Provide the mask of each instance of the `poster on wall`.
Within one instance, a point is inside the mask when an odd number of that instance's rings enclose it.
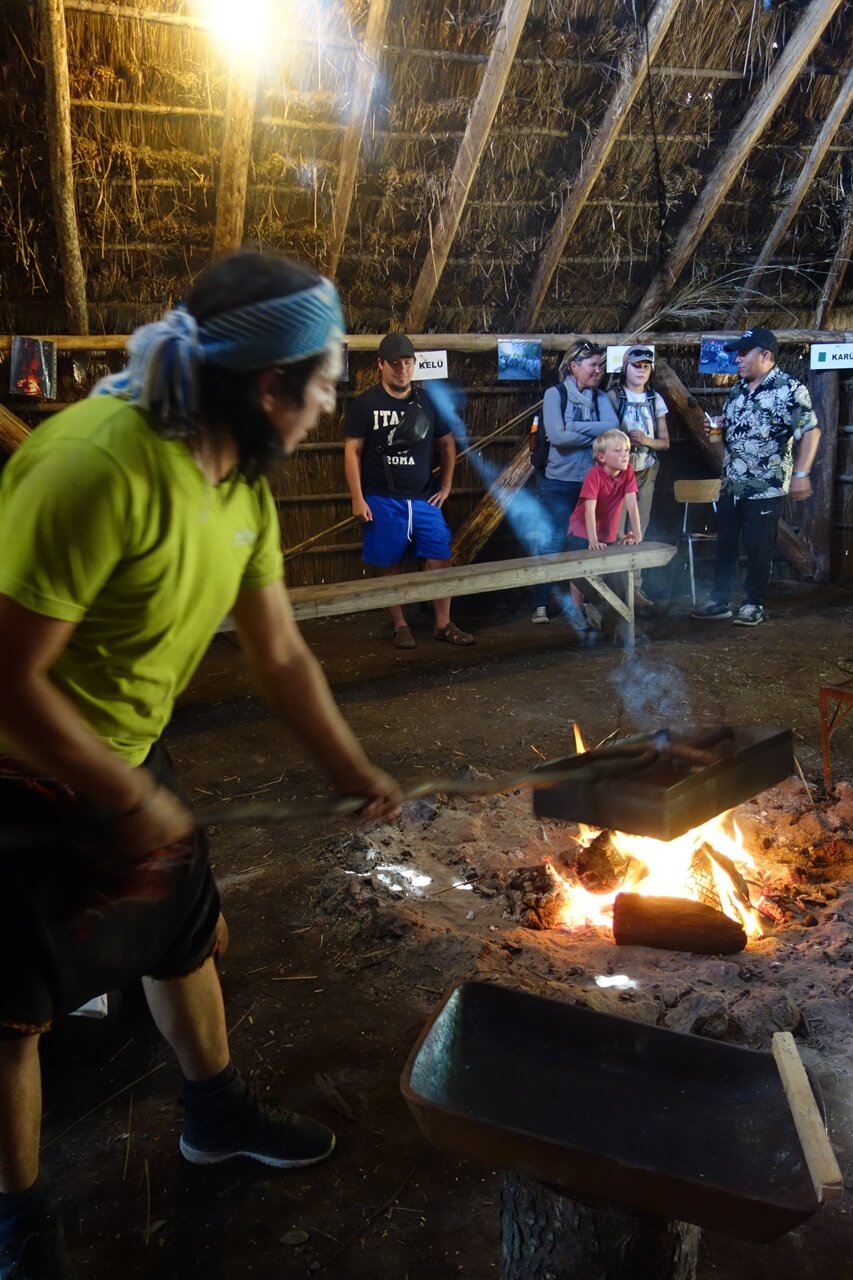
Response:
[[[415,353],[415,366],[412,376],[414,380],[420,381],[446,379],[448,378],[448,359],[446,350],[432,350]]]
[[[498,360],[498,381],[539,381],[541,377],[541,367],[542,345],[540,340],[499,339],[497,344]]]
[[[719,374],[726,375],[739,373],[736,363],[736,352],[725,352],[725,343],[731,339],[719,338],[708,338],[702,337],[700,347],[698,370],[699,374]]]
[[[11,343],[9,392],[13,395],[55,400],[56,390],[56,345],[48,340],[23,337],[13,337]]]

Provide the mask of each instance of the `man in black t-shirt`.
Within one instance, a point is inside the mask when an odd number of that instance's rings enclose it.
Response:
[[[416,353],[409,338],[401,333],[386,334],[378,348],[379,383],[353,399],[345,426],[345,473],[354,513],[364,524],[363,560],[384,575],[398,574],[407,554],[425,560],[427,570],[449,566],[451,553],[450,532],[440,509],[450,493],[456,455],[455,441],[451,428],[437,419],[431,403],[412,384]],[[450,618],[450,597],[434,600],[435,638],[456,645],[474,644],[473,637],[457,628]],[[400,605],[388,608],[394,628],[394,647],[404,649],[417,647]],[[433,445],[438,445],[440,464],[437,489],[432,480]]]

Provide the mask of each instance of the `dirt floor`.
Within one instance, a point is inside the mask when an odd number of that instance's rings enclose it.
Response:
[[[180,1118],[178,1074],[133,991],[108,1022],[62,1029],[46,1059],[46,1164],[63,1193],[70,1243],[81,1277],[254,1277],[270,1280],[318,1274],[367,1280],[486,1279],[500,1275],[500,1173],[446,1157],[427,1145],[402,1102],[398,1080],[411,1046],[445,990],[473,976],[764,1049],[774,1029],[791,1029],[823,1089],[833,1142],[848,1184],[853,1186],[852,868],[844,852],[853,822],[837,797],[812,810],[794,785],[748,809],[753,845],[772,844],[773,865],[823,859],[811,913],[735,957],[703,959],[615,946],[603,930],[533,932],[520,926],[503,891],[509,870],[541,860],[543,845],[560,840],[560,828],[534,820],[527,794],[475,802],[416,803],[393,825],[366,831],[328,820],[212,831],[213,857],[232,936],[223,974],[235,1058],[259,1090],[336,1127],[339,1147],[330,1162],[307,1172],[278,1173],[239,1160],[210,1170],[188,1167],[177,1152]],[[756,630],[690,620],[686,604],[643,622],[634,658],[607,644],[580,645],[562,619],[537,628],[522,597],[462,602],[456,615],[478,635],[475,648],[456,649],[433,642],[428,618],[413,609],[418,649],[393,651],[384,622],[372,614],[313,624],[305,629],[352,724],[377,762],[405,780],[474,770],[493,776],[570,752],[570,722],[579,721],[589,741],[669,724],[761,723],[793,726],[798,759],[810,784],[821,783],[818,687],[847,680],[853,670],[853,590],[779,587],[772,598],[770,621]],[[200,807],[224,799],[280,800],[324,794],[322,778],[249,690],[233,640],[220,636],[175,716],[168,743]],[[708,1232],[703,1235],[699,1280],[813,1280],[846,1275],[853,1249],[853,1195],[847,1195],[771,1245],[747,1244]],[[835,778],[853,780],[853,717],[833,739]],[[642,977],[635,990],[607,989],[594,979],[622,974]],[[376,874],[380,863],[412,872],[396,886]],[[786,832],[768,838],[768,821]]]

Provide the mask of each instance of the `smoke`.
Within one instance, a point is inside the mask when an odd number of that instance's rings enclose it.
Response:
[[[499,505],[517,537],[529,555],[537,555],[549,532],[549,524],[538,497],[526,489],[509,489],[496,484],[500,471],[496,465],[490,462],[475,448],[468,456],[468,460],[478,473],[485,487],[492,490],[492,497]],[[453,431],[458,447],[462,450],[469,448],[471,443],[461,413],[465,405],[465,395],[457,388],[443,381],[431,380],[421,383],[421,388],[431,403],[439,420]]]
[[[651,660],[632,654],[606,677],[619,696],[627,713],[638,728],[645,728],[652,724],[668,724],[673,720],[685,719],[688,713],[689,701],[687,686],[681,672],[672,666],[657,661],[653,666]]]

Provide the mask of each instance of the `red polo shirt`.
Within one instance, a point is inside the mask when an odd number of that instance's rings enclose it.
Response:
[[[584,478],[579,499],[569,519],[569,532],[581,538],[587,539],[585,519],[585,500],[596,500],[596,531],[598,540],[606,544],[614,543],[617,539],[623,502],[626,494],[639,492],[633,467],[629,464],[626,470],[611,476],[602,463],[596,462]]]

